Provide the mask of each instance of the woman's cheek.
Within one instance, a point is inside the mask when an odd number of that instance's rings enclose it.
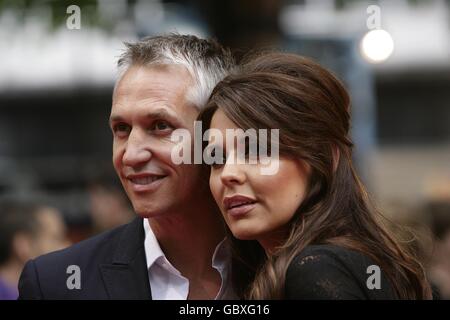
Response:
[[[211,190],[211,192],[214,198],[218,205],[220,202],[220,194],[221,184],[220,177],[217,173],[211,172],[209,181],[209,185]]]

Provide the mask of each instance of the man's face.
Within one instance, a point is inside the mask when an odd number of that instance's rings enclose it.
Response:
[[[192,79],[185,67],[174,65],[164,66],[133,66],[129,68],[117,85],[114,93],[110,121],[110,125],[113,132],[113,164],[125,190],[133,205],[136,212],[143,217],[153,217],[161,215],[167,212],[178,212],[183,208],[194,205],[194,196],[200,184],[200,166],[190,165],[175,165],[171,160],[171,152],[176,143],[170,140],[174,129],[183,128],[189,130],[193,137],[194,122],[199,111],[191,104],[186,101],[186,94],[192,83]]]

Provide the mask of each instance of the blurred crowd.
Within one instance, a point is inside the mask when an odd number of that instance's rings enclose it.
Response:
[[[450,196],[445,198],[432,198],[418,205],[413,205],[402,202],[393,202],[389,205],[383,211],[388,218],[402,243],[413,251],[426,269],[428,278],[432,286],[435,299],[450,299]]]
[[[130,208],[126,197],[117,186],[105,184],[95,180],[87,186],[89,217],[88,221],[81,224],[69,223],[62,209],[56,207],[42,196],[35,196],[9,195],[0,197],[0,300],[15,300],[18,296],[18,283],[21,272],[26,262],[41,255],[65,248],[72,244],[94,235],[126,223],[133,217],[133,212]]]

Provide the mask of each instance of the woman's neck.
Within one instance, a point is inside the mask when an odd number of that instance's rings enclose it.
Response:
[[[270,256],[274,254],[278,249],[284,245],[288,237],[288,229],[286,228],[280,228],[275,231],[271,231],[271,232],[264,235],[257,239],[257,240],[261,246],[262,246],[265,251],[267,256]]]

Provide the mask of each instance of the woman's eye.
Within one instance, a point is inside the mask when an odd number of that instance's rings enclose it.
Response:
[[[253,156],[257,156],[258,154],[258,147],[256,146],[252,146],[246,145],[245,148],[245,154],[248,155]]]
[[[214,168],[218,168],[224,165],[225,162],[223,161],[214,161],[210,166]]]
[[[243,152],[242,154],[238,154],[238,157],[245,160],[246,162],[251,160],[253,161],[257,161],[258,159],[258,147],[254,145],[250,145],[247,143],[243,146],[242,147],[242,151],[239,152]]]
[[[215,160],[209,165],[214,168],[219,168],[219,167],[224,165],[226,161],[226,159],[223,155],[222,158],[223,159],[216,159],[216,154],[214,149],[210,152],[211,157]]]
[[[245,156],[250,157],[258,159],[261,157],[270,156],[271,154],[270,146],[266,145],[261,144],[263,143],[259,143],[256,145],[252,146],[246,145],[245,150]]]

